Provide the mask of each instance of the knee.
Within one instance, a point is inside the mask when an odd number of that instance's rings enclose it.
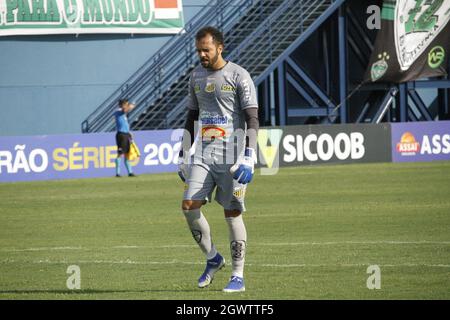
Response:
[[[225,218],[235,217],[239,217],[237,216],[241,215],[241,211],[239,210],[225,210],[224,212]]]
[[[183,211],[193,210],[198,209],[202,206],[203,202],[202,201],[190,200],[183,200],[182,203],[181,207]]]

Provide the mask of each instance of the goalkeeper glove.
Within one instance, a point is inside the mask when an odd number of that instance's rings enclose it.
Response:
[[[254,172],[254,165],[256,162],[256,155],[254,150],[250,148],[246,148],[243,159],[231,167],[230,171],[233,176],[233,178],[242,184],[246,184],[251,182]]]

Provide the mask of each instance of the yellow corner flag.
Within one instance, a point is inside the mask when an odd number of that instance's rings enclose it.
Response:
[[[129,161],[131,161],[139,157],[140,157],[140,152],[138,147],[134,141],[130,143],[130,149],[126,156]]]

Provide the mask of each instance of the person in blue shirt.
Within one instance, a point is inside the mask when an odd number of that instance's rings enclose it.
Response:
[[[117,153],[118,153],[117,157],[115,161],[116,169],[116,177],[121,177],[120,173],[121,157],[124,156],[124,161],[126,168],[128,172],[128,176],[133,177],[137,176],[133,173],[131,165],[129,161],[125,155],[130,151],[130,146],[132,138],[128,121],[127,115],[130,111],[134,109],[135,104],[130,102],[126,99],[120,99],[119,102],[119,108],[115,111],[114,115],[116,123],[116,142],[118,150]]]

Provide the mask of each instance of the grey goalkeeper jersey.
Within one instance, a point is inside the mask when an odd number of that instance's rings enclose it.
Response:
[[[199,147],[202,147],[203,160],[207,156],[205,152],[208,148],[218,156],[234,149],[233,153],[238,155],[242,153],[245,146],[245,132],[246,128],[245,117],[243,110],[247,108],[258,108],[256,89],[250,74],[243,68],[236,64],[229,61],[222,69],[215,71],[204,68],[200,65],[193,70],[190,80],[189,91],[189,108],[195,110],[199,110],[199,121],[198,136],[196,152],[197,158],[201,152]],[[231,158],[226,160],[234,161]]]

